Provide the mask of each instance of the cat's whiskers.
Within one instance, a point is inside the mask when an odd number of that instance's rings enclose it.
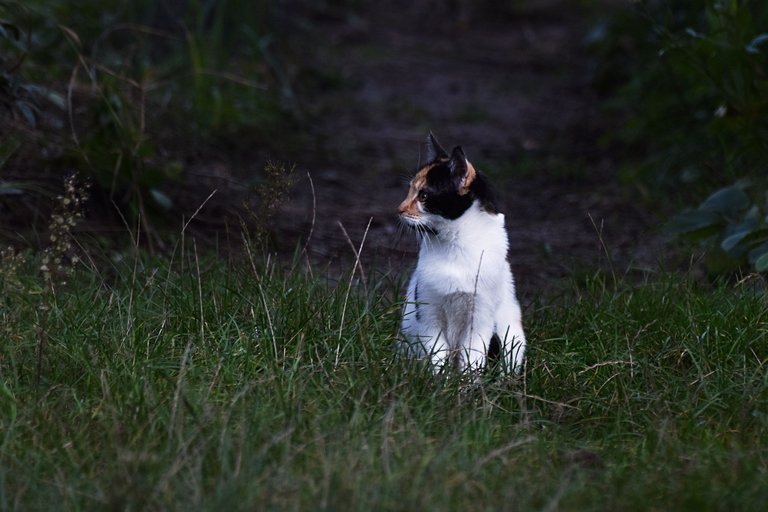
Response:
[[[420,245],[421,240],[426,236],[425,230],[421,223],[417,221],[407,220],[402,216],[398,216],[398,238],[397,240],[398,244],[402,236],[405,229],[413,233],[416,239],[417,245]]]
[[[395,235],[394,247],[397,248],[399,245],[402,238],[403,232],[403,227],[401,223],[398,223]]]
[[[431,250],[432,238],[430,235],[431,233],[430,229],[423,225],[419,223],[419,242],[422,242],[426,249]]]
[[[408,229],[408,228],[402,220],[403,219],[398,218],[396,237],[395,243],[395,247],[399,247],[401,241],[404,235],[406,229]]]
[[[411,221],[401,216],[398,216],[398,227],[396,245],[397,246],[402,238],[406,230],[412,233],[416,239],[417,245],[420,245],[421,240],[426,236],[425,228],[417,221]]]
[[[402,185],[406,187],[410,187],[411,182],[413,178],[412,176],[401,174],[399,178]]]
[[[425,231],[424,233],[423,227],[418,224],[414,226],[416,230],[414,230],[418,245],[419,243],[420,245],[425,236]]]

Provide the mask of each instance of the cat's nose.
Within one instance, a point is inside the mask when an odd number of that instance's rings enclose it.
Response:
[[[399,206],[398,210],[400,214],[401,214],[405,213],[408,209],[409,207],[409,202],[408,200],[404,200]]]

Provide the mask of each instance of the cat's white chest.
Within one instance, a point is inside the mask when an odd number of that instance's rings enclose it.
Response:
[[[508,245],[503,214],[492,215],[482,212],[476,204],[452,225],[444,228],[447,232],[438,237],[422,239],[416,273],[436,289],[442,289],[447,292],[458,291],[476,292],[478,287],[494,286],[510,272],[506,259]]]
[[[452,251],[431,251],[426,255],[423,250],[416,267],[415,275],[426,293],[439,295],[456,292],[469,292],[475,294],[483,294],[488,289],[500,284],[505,274],[509,272],[505,267],[504,259],[500,262],[498,256],[486,251],[461,251],[457,254]]]

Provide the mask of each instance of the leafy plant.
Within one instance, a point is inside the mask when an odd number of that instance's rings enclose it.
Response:
[[[64,29],[64,33],[70,46],[76,54],[77,64],[73,73],[74,78],[85,75],[95,93],[92,99],[84,98],[87,108],[86,127],[81,135],[75,123],[70,123],[75,144],[69,151],[75,165],[85,164],[102,189],[108,190],[112,199],[129,206],[133,215],[147,220],[146,201],[151,201],[156,208],[170,210],[173,206],[172,200],[159,189],[178,178],[182,170],[179,163],[160,159],[155,149],[153,138],[147,127],[147,109],[152,107],[147,98],[152,83],[147,79],[131,79],[136,64],[128,57],[115,68],[106,68],[98,59],[85,55],[81,40],[72,29]]]
[[[32,127],[32,136],[12,136],[22,147],[6,159],[12,169],[16,159],[31,152],[30,146],[43,144],[51,149],[34,152],[57,171],[77,168],[96,185],[91,192],[103,204],[117,203],[132,223],[140,218],[152,240],[157,219],[176,211],[177,197],[171,192],[184,176],[186,163],[219,144],[234,148],[245,139],[277,140],[293,116],[285,99],[292,95],[291,83],[273,47],[269,19],[271,2],[235,0],[224,2],[198,0],[176,3],[119,0],[106,11],[102,2],[87,0],[73,4],[48,0],[0,1],[0,103]],[[49,112],[44,98],[50,99],[60,110]],[[1,186],[0,195],[8,195],[19,189]],[[6,63],[5,46],[13,52]],[[24,77],[17,71],[24,61]],[[40,127],[38,119],[49,121]]]
[[[24,81],[18,72],[27,55],[26,45],[24,41],[24,33],[16,24],[0,17],[0,106],[5,107],[15,117],[22,117],[32,128],[36,125],[38,113],[37,101],[39,94],[39,87]],[[0,2],[0,15],[6,15],[10,6]]]
[[[752,201],[746,191],[747,186],[744,182],[717,190],[695,209],[689,209],[675,216],[667,225],[667,231],[672,234],[689,240],[708,250],[707,261],[710,270],[719,273],[731,271],[748,266],[759,272],[768,271],[768,218],[766,214],[766,203],[760,205]]]
[[[635,10],[622,11],[611,19],[598,24],[589,38],[605,63],[596,76],[597,87],[612,94],[611,107],[625,118],[625,122],[616,139],[639,157],[627,165],[625,176],[647,195],[658,201],[671,195],[684,203],[719,189],[696,208],[687,210],[674,217],[667,225],[668,232],[695,242],[708,249],[706,261],[710,271],[718,273],[749,267],[761,271],[768,270],[768,234],[763,201],[753,202],[746,189],[756,198],[768,185],[765,174],[768,161],[768,3],[755,1],[665,1],[649,0],[636,3]],[[733,182],[735,186],[719,188]]]
[[[768,3],[755,1],[661,1],[649,0],[636,3],[635,10],[624,11],[597,25],[589,39],[604,62],[596,76],[596,85],[614,96],[610,105],[627,117],[617,139],[641,156],[639,163],[629,165],[627,176],[643,185],[674,187],[682,183],[704,186],[694,188],[694,192],[750,176],[760,179],[768,161],[768,25]]]

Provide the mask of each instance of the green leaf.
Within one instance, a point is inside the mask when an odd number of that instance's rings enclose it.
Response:
[[[19,111],[25,119],[30,126],[34,128],[36,127],[36,118],[33,106],[27,102],[21,101],[17,101],[14,105],[15,109]]]
[[[691,234],[702,229],[716,226],[722,223],[722,218],[718,213],[708,210],[687,210],[673,217],[666,225],[664,229],[669,234],[680,235]]]
[[[24,193],[23,190],[17,187],[13,186],[13,184],[6,182],[0,182],[0,195],[20,195]]]
[[[747,258],[749,262],[754,267],[756,263],[761,256],[768,254],[768,243],[762,243],[748,252]]]
[[[733,215],[745,209],[749,206],[750,202],[749,198],[745,192],[740,188],[736,186],[728,186],[717,191],[710,196],[699,206],[699,210],[719,213],[726,215]]]
[[[751,230],[744,230],[731,235],[725,238],[721,243],[721,247],[724,251],[729,252],[733,249],[746,237],[751,234]]]
[[[746,244],[754,246],[756,244],[760,244],[768,241],[768,227],[762,224],[762,227],[754,229],[753,231],[742,240],[742,244]]]
[[[764,272],[768,270],[768,252],[763,254],[756,260],[754,265],[756,270],[759,272]]]
[[[764,33],[755,37],[745,48],[748,53],[755,54],[759,54],[760,50],[759,46],[764,43],[768,41],[768,33]]]
[[[739,257],[743,255],[749,245],[741,242],[754,241],[753,235],[760,235],[763,230],[759,229],[759,224],[757,220],[753,219],[748,219],[740,223],[727,226],[721,242],[721,248],[733,257]]]
[[[0,21],[0,37],[1,37],[9,41],[17,41],[20,39],[21,35],[20,29],[16,26],[8,22]]]
[[[48,89],[44,89],[43,96],[56,106],[62,110],[66,110],[67,106],[65,97],[57,92]]]
[[[761,218],[761,214],[760,209],[757,205],[752,205],[743,218],[748,221],[757,221]]]
[[[157,205],[166,210],[170,210],[173,206],[172,200],[165,193],[155,188],[149,189],[150,195]]]

